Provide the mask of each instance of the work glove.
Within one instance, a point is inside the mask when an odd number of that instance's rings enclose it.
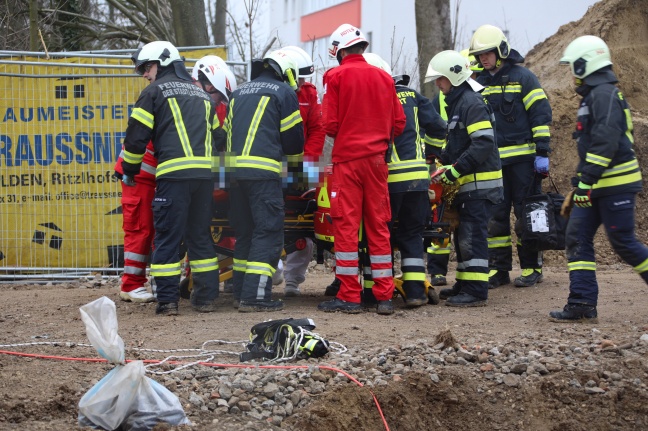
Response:
[[[578,207],[583,208],[587,208],[592,206],[591,195],[591,190],[592,186],[579,182],[578,187],[574,192],[573,198],[574,204]]]
[[[534,168],[536,173],[543,177],[547,177],[549,174],[549,161],[548,157],[536,155],[534,163]]]
[[[433,184],[440,183],[447,185],[451,185],[460,177],[460,173],[455,169],[454,165],[446,165],[448,166],[443,166],[433,173],[431,177],[431,181]]]
[[[122,177],[122,181],[124,185],[131,187],[135,186],[136,184],[134,178],[128,175],[124,174]]]

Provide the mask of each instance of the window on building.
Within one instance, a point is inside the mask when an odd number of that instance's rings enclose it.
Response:
[[[303,13],[304,15],[320,11],[345,2],[350,0],[303,0]]]

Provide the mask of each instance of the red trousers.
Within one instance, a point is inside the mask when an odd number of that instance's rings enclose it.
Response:
[[[371,272],[374,280],[373,293],[377,300],[387,300],[392,298],[394,287],[392,269],[392,258],[388,222],[391,217],[389,194],[387,183],[388,171],[383,155],[376,155],[371,157],[333,164],[332,185],[330,191],[331,215],[333,220],[334,242],[336,261],[336,277],[341,280],[341,286],[337,297],[343,300],[357,303],[361,302],[361,294],[362,288],[358,278],[358,242],[360,225],[362,221],[366,233],[371,265]]]
[[[127,292],[143,286],[147,282],[146,271],[155,231],[153,223],[152,203],[155,192],[155,183],[137,182],[134,187],[126,186],[122,183],[122,201],[124,244],[124,272],[122,278],[121,290]]]

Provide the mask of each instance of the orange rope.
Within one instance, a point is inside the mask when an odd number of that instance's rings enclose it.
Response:
[[[0,354],[41,359],[90,362],[99,363],[107,363],[108,360],[101,358],[84,358],[34,354],[10,351],[0,350]],[[198,364],[205,366],[219,368],[243,368],[252,369],[256,368],[267,369],[284,369],[288,370],[297,369],[308,369],[311,367],[304,365],[260,365],[238,364],[211,363],[207,362],[198,362]],[[355,378],[343,370],[328,366],[319,366],[318,368],[335,372],[343,375],[360,387],[365,386]],[[386,431],[391,431],[376,396],[373,391],[369,390],[382,420]],[[166,361],[165,363],[173,365],[180,365],[188,363],[181,361]],[[163,361],[150,359],[141,361],[148,364],[160,363]],[[135,360],[126,360],[126,364]]]

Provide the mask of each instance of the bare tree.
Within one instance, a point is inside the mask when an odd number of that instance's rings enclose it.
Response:
[[[130,48],[156,40],[167,40],[178,45],[188,46],[209,44],[204,7],[204,0],[76,0],[3,0],[0,4],[0,42],[3,49],[29,50],[31,38],[32,46],[40,48],[44,44],[50,51]],[[30,19],[30,11],[36,12]]]
[[[451,30],[450,0],[415,0],[416,29],[419,55],[419,76],[421,93],[427,97],[432,99],[436,92],[433,86],[428,85],[424,85],[425,75],[429,61],[435,54],[443,50],[452,49]]]
[[[175,33],[176,44],[180,46],[204,46],[209,44],[209,40],[205,15],[205,7],[204,0],[169,0],[173,14],[173,25]]]
[[[212,10],[212,2],[208,0],[208,6],[209,24],[210,24],[214,42],[217,45],[226,45],[227,16],[227,0],[215,0],[215,11]]]

